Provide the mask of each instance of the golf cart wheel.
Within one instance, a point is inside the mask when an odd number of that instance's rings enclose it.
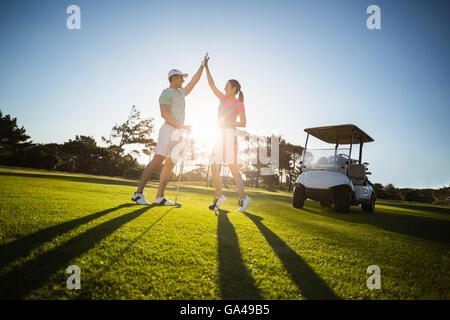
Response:
[[[351,201],[351,195],[350,191],[346,188],[339,188],[335,190],[335,208],[336,212],[343,213],[348,213],[350,209]]]
[[[294,188],[293,203],[293,207],[296,208],[300,209],[303,208],[304,203],[305,199],[305,189],[303,185],[299,185]]]
[[[370,199],[368,203],[363,203],[362,206],[362,210],[365,212],[370,212],[370,213],[374,212],[375,206],[375,198],[372,194]]]

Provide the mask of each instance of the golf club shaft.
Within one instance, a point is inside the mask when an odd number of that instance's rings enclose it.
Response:
[[[177,202],[178,193],[179,189],[179,185],[180,183],[184,165],[184,159],[183,159],[180,165],[179,177],[178,178],[176,194],[175,199],[176,204]]]
[[[180,169],[177,185],[177,187],[175,199],[175,203],[177,203],[177,199],[179,190],[179,186],[181,179],[182,174],[184,169],[184,148],[183,151],[183,156],[182,161],[180,165]],[[189,134],[188,132],[188,136],[189,138]]]

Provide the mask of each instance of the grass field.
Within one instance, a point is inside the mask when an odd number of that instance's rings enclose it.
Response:
[[[359,207],[353,207],[349,214],[338,214],[309,200],[303,210],[292,209],[291,195],[281,192],[274,193],[256,189],[247,190],[253,200],[246,213],[237,213],[236,191],[229,189],[225,193],[229,199],[218,215],[208,209],[213,193],[213,189],[183,184],[178,200],[184,205],[180,208],[135,205],[130,200],[138,182],[130,180],[2,167],[0,173],[0,298],[13,299],[450,299],[450,208],[410,203],[378,201],[374,214],[363,213]],[[366,287],[367,269],[371,264],[381,267],[381,290],[370,290]],[[81,290],[68,290],[66,267],[77,264],[81,270]],[[150,182],[145,192],[148,200],[153,200],[156,185]],[[171,183],[166,193],[171,200],[175,197],[175,183]]]

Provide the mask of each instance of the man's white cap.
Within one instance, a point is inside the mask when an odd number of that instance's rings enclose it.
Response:
[[[185,78],[189,75],[185,73],[184,73],[179,70],[175,69],[173,69],[169,71],[168,76],[169,81],[171,79],[169,78],[173,75],[181,75]]]

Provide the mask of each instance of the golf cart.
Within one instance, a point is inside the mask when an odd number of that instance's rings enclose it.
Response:
[[[294,208],[302,208],[307,198],[318,201],[325,207],[330,207],[334,204],[335,211],[345,213],[349,211],[351,205],[362,205],[362,210],[366,212],[374,212],[376,196],[371,184],[367,177],[371,173],[366,171],[368,163],[362,163],[362,154],[363,144],[374,141],[370,136],[353,124],[341,125],[310,128],[304,130],[307,134],[306,141],[300,165],[300,174],[295,183],[293,202]],[[310,135],[325,142],[335,144],[334,149],[307,149],[308,140]],[[352,144],[359,144],[359,160],[351,159]],[[349,145],[348,148],[342,148],[341,145]]]

